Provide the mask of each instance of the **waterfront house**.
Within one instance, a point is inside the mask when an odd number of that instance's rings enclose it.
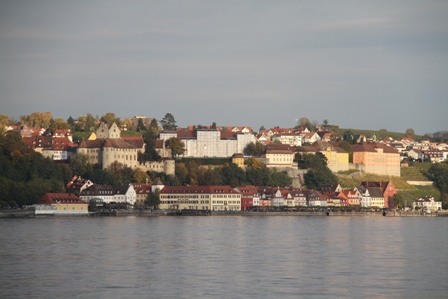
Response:
[[[194,210],[230,211],[241,211],[241,193],[229,186],[164,186],[160,191],[160,209],[179,210],[187,209]]]
[[[393,198],[397,191],[392,181],[380,181],[362,181],[359,185],[363,188],[368,188],[370,193],[372,197],[372,206],[379,206],[385,208],[394,208],[394,202]],[[373,196],[373,194],[379,198],[379,196],[377,196],[378,192],[382,194],[382,200],[383,202],[380,206],[380,202],[376,202],[376,200]]]
[[[148,194],[150,194],[152,185],[150,184],[135,183],[131,183],[135,191],[136,195],[136,197],[135,204],[140,206],[144,204],[147,198]]]
[[[426,196],[418,199],[413,202],[413,209],[419,208],[420,209],[427,211],[434,212],[442,209],[442,202],[440,201],[435,201],[433,196]]]
[[[258,188],[255,186],[246,186],[242,187],[239,187],[233,188],[241,194],[241,210],[248,210],[253,207],[255,206],[259,206],[260,195],[258,192]]]
[[[77,196],[73,194],[65,193],[46,193],[34,206],[36,215],[53,215],[58,216],[65,215],[69,216],[84,215],[88,215],[88,204]]]
[[[136,193],[134,188],[132,184],[126,185],[117,186],[107,185],[100,185],[96,184],[89,187],[83,190],[80,194],[80,198],[86,201],[93,199],[101,199],[105,203],[127,203],[133,206],[136,202]]]

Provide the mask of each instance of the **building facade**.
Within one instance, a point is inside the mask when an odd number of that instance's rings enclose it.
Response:
[[[88,204],[76,195],[67,193],[47,193],[36,203],[35,208],[35,215],[54,215],[56,216],[61,215],[73,216],[77,215],[84,216],[88,215]]]
[[[242,154],[246,146],[251,142],[256,142],[255,136],[251,133],[238,133],[225,131],[225,132],[214,129],[197,129],[193,131],[181,129],[174,131],[164,131],[160,133],[160,138],[166,140],[172,137],[178,137],[185,145],[185,150],[184,157],[231,157],[233,154],[238,153]]]
[[[159,209],[176,210],[184,210],[182,209],[197,210],[224,211],[241,211],[241,193],[234,189],[228,186],[165,186],[159,191],[160,197],[160,202]]]
[[[378,143],[370,143],[366,144],[357,144],[352,146],[353,152],[353,164],[355,164],[359,170],[366,172],[371,173],[382,175],[400,176],[400,153],[395,149],[391,147],[382,145]]]

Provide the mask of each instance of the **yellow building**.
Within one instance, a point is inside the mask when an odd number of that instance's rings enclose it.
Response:
[[[65,193],[46,193],[36,204],[36,215],[71,215],[69,216],[78,215],[88,215],[88,204],[77,196],[73,194]]]
[[[244,164],[244,157],[243,155],[239,153],[236,153],[232,156],[231,161],[232,163],[236,164],[236,165],[244,170],[245,169]]]
[[[329,143],[321,141],[318,141],[309,146],[304,146],[300,148],[298,152],[302,154],[314,154],[318,152],[322,153],[327,159],[327,165],[330,170],[334,172],[349,170],[349,155],[346,151],[339,147],[336,147]]]
[[[292,167],[296,169],[297,165],[294,161],[295,154],[291,146],[282,144],[270,144],[266,146],[265,163],[267,167]]]

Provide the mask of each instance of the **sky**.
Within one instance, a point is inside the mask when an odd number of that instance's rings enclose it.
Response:
[[[317,123],[327,121],[342,128],[380,130],[403,132],[410,127],[419,135],[448,129],[448,1],[380,1],[249,1],[131,1],[45,1],[0,0],[0,114],[6,114],[15,119],[33,112],[51,112],[54,118],[77,117],[88,113],[101,116],[111,111],[121,118],[143,115],[160,119],[171,112],[180,127],[191,125],[251,126],[255,131],[261,127],[294,127],[303,116]]]

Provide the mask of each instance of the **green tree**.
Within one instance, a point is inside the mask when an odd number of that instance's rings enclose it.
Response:
[[[166,141],[166,146],[170,148],[171,150],[172,156],[173,158],[178,157],[184,154],[185,152],[185,145],[183,141],[176,137],[172,137]]]
[[[70,129],[70,125],[67,123],[66,123],[64,119],[61,118],[51,119],[51,123],[49,128],[51,132],[53,132],[58,129],[64,129],[62,130],[69,129]]]
[[[258,141],[254,142],[251,142],[245,147],[244,152],[246,155],[259,157],[260,156],[266,152],[265,146],[260,142]]]
[[[257,159],[253,157],[250,157],[247,161],[247,165],[248,169],[260,169],[265,167],[266,166]]]
[[[137,130],[138,132],[145,131],[147,130],[146,126],[144,124],[142,119],[140,117],[138,121]]]
[[[214,169],[210,166],[207,168],[199,168],[196,172],[197,177],[199,186],[206,186],[223,185],[221,173],[220,174],[219,169]]]
[[[75,126],[75,122],[73,118],[71,117],[73,116],[69,116],[68,120],[67,118],[67,123],[70,127],[74,127]]]
[[[0,133],[6,132],[5,131],[6,126],[8,126],[10,122],[9,116],[6,114],[0,114]]]
[[[405,132],[405,137],[409,137],[410,138],[415,139],[416,134],[415,133],[413,129],[412,128],[408,128]]]
[[[166,113],[165,117],[159,122],[162,124],[162,128],[165,130],[175,130],[177,127],[176,122],[173,115],[170,113]]]
[[[185,163],[176,163],[175,172],[176,177],[178,178],[179,182],[181,185],[185,185],[189,184],[188,171],[187,167],[186,167]]]
[[[145,203],[147,205],[153,208],[157,209],[160,204],[160,192],[158,188],[154,191],[156,192],[150,192],[147,196]]]
[[[305,185],[310,189],[315,189],[321,184],[326,184],[337,183],[338,181],[337,177],[330,170],[327,165],[327,159],[322,153],[318,152],[315,154],[310,154],[304,155],[303,159],[304,161],[304,165],[310,170],[304,175]]]
[[[88,113],[85,118],[85,131],[94,131],[97,125],[97,121],[95,119],[92,114]],[[119,125],[119,122],[116,124]]]
[[[242,186],[244,183],[246,178],[246,174],[244,170],[243,170],[234,163],[225,163],[221,169],[222,179],[223,184],[225,185],[229,185],[232,187]]]
[[[272,186],[284,187],[293,185],[292,184],[292,178],[288,176],[288,174],[284,171],[280,172],[272,171],[271,172],[269,180],[269,185]]]
[[[109,128],[114,122],[119,128],[121,125],[121,123],[120,118],[116,117],[115,113],[109,112],[106,113],[106,114],[102,116],[100,120],[106,124],[107,124]]]
[[[346,151],[349,155],[349,163],[353,163],[353,150],[350,144],[347,140],[343,140],[340,144],[339,147]]]
[[[405,200],[404,199],[400,193],[396,193],[393,198],[395,208],[396,207],[402,208],[404,205]]]
[[[346,141],[350,144],[355,144],[357,143],[356,139],[354,135],[351,131],[348,130],[344,132],[342,136],[344,141]]]
[[[155,148],[156,144],[157,135],[155,133],[152,129],[148,129],[142,136],[145,142],[145,152],[143,153],[139,153],[138,159],[141,164],[143,164],[147,161],[160,161],[161,157]]]
[[[425,174],[428,178],[428,179],[433,181],[434,186],[439,190],[440,194],[440,199],[442,202],[445,209],[448,205],[448,201],[447,197],[448,193],[448,163],[434,163]]]
[[[269,185],[269,183],[271,172],[267,167],[263,167],[261,168],[248,168],[246,172],[246,180],[249,184],[257,186],[265,186]]]
[[[20,117],[20,123],[24,125],[33,126],[31,127],[48,128],[50,125],[51,119],[53,118],[51,113],[49,112],[34,112],[29,115],[21,116]]]

